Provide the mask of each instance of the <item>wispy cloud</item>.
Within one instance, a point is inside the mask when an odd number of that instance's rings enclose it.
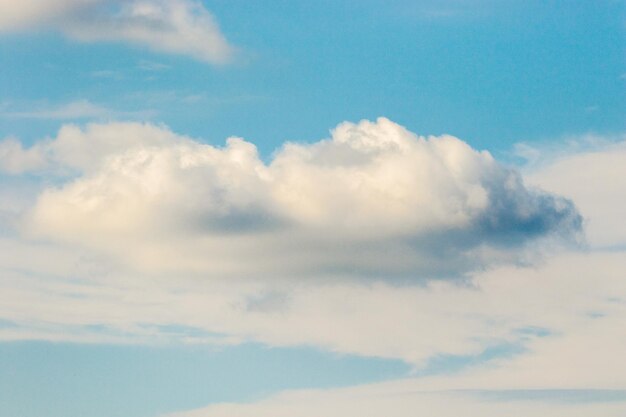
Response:
[[[490,16],[499,5],[491,0],[475,0],[470,2],[461,0],[427,0],[418,2],[401,2],[398,4],[392,4],[390,9],[394,15],[407,19],[413,19],[418,21],[439,22],[456,22],[460,21],[473,20]]]
[[[563,391],[510,391],[505,389],[498,391],[448,390],[418,390],[409,382],[378,384],[345,389],[287,391],[261,401],[238,404],[218,404],[202,409],[172,414],[166,417],[303,417],[330,416],[355,417],[362,416],[412,417],[419,413],[440,417],[531,416],[554,417],[585,417],[590,416],[621,417],[626,406],[626,391],[603,391],[581,390],[568,392],[570,398],[599,398],[595,401],[568,401]]]
[[[244,105],[252,103],[264,103],[275,99],[269,96],[249,94],[215,95],[203,90],[176,90],[160,89],[146,90],[148,89],[129,92],[123,96],[123,100],[136,106],[142,105],[151,107],[160,108],[166,106],[195,103],[202,103],[204,109],[209,109],[227,106],[231,106]]]
[[[144,71],[155,72],[169,70],[171,67],[168,65],[162,63],[144,60],[140,60],[137,66],[140,70]]]
[[[114,0],[52,0],[44,2],[36,0],[27,0],[18,2],[0,1],[0,31],[20,31],[38,29],[50,29],[59,31],[73,39],[86,42],[119,41],[147,47],[158,52],[191,56],[199,60],[215,64],[222,64],[228,62],[234,54],[234,49],[223,36],[213,16],[198,0],[134,0],[126,2]]]
[[[115,113],[111,109],[95,104],[87,100],[78,100],[72,102],[60,105],[61,106],[28,111],[22,111],[4,112],[1,116],[12,118],[43,119],[70,120],[68,119],[92,119],[112,117]]]
[[[112,70],[95,70],[97,71],[93,71],[89,74],[94,78],[109,79],[122,79],[124,74],[120,71]]]
[[[103,120],[125,118],[135,119],[136,118],[149,118],[154,115],[154,110],[124,111],[116,110],[82,99],[54,106],[31,105],[38,108],[33,110],[13,111],[5,110],[0,113],[0,117],[28,119],[74,120],[83,120],[88,119]]]

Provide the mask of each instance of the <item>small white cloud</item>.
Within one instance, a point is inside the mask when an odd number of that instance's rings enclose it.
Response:
[[[163,71],[167,70],[171,68],[170,66],[162,63],[144,60],[142,60],[138,63],[138,67],[140,70],[152,72],[159,71]]]
[[[12,111],[3,112],[1,116],[13,118],[40,119],[51,119],[60,120],[106,118],[114,116],[115,112],[107,108],[93,103],[87,100],[77,100],[56,107],[39,109],[34,111]]]
[[[97,104],[85,99],[81,99],[62,104],[50,106],[33,106],[35,110],[9,110],[6,106],[4,110],[0,110],[0,117],[19,119],[44,119],[70,121],[90,119],[94,120],[127,119],[148,119],[154,115],[154,110],[122,111],[116,110]]]
[[[11,174],[20,174],[33,171],[39,171],[47,166],[47,162],[45,156],[39,151],[38,147],[33,147],[25,150],[23,146],[16,138],[8,138],[0,141],[0,172],[5,172]]]
[[[217,64],[228,62],[232,58],[233,50],[222,34],[213,16],[198,0],[133,0],[129,1],[107,0],[52,0],[43,2],[38,0],[26,0],[21,2],[0,1],[0,31],[10,31],[31,30],[37,28],[58,30],[73,39],[86,42],[121,41],[147,47],[158,52],[186,55],[202,61]]]
[[[0,32],[5,31],[15,31],[33,29],[40,27],[48,27],[60,24],[66,17],[77,15],[103,2],[103,0],[24,0],[20,1],[4,0],[0,0]]]

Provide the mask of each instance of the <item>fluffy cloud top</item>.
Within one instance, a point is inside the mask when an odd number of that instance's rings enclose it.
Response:
[[[383,117],[376,122],[344,123],[335,128],[330,139],[311,144],[286,144],[267,165],[259,157],[254,145],[239,138],[230,138],[224,148],[217,148],[178,136],[164,128],[138,124],[90,125],[86,130],[65,126],[56,138],[24,150],[13,142],[5,142],[5,169],[19,171],[17,161],[23,161],[26,167],[37,165],[77,171],[77,177],[43,193],[28,218],[29,230],[39,236],[87,245],[115,253],[144,268],[190,269],[216,276],[270,276],[345,275],[413,278],[425,275],[459,274],[492,261],[518,259],[519,249],[536,238],[572,235],[579,231],[581,219],[570,200],[525,187],[519,173],[496,162],[488,152],[479,152],[452,136],[421,138]]]
[[[1,0],[0,5],[0,31],[17,31],[43,27],[58,30],[71,38],[86,42],[105,41],[122,41],[144,46],[160,52],[188,55],[197,59],[213,63],[224,63],[231,58],[233,50],[221,33],[213,17],[200,2],[193,0],[133,0],[129,1],[109,0],[30,0],[16,2],[8,0]]]

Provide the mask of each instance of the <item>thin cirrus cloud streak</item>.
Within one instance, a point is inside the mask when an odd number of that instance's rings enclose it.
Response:
[[[416,391],[410,386],[400,387],[395,391],[377,386],[325,391],[318,390],[285,392],[263,401],[245,404],[219,404],[202,409],[171,414],[162,417],[312,417],[321,415],[328,416],[367,416],[410,417],[415,416],[416,410],[426,414],[441,417],[456,417],[460,415],[468,417],[501,416],[525,417],[531,415],[546,417],[585,417],[589,416],[622,417],[624,409],[624,402],[611,400],[612,396],[617,397],[623,393],[607,393],[603,395],[610,400],[585,402],[575,401],[576,395],[585,396],[587,392],[570,392],[568,399],[572,404],[561,399],[565,396],[558,391],[551,396],[549,391],[546,395],[537,394],[538,399],[530,395],[530,399],[524,397],[524,392],[517,397],[506,391],[446,391],[440,392]],[[602,393],[597,398],[603,399]]]
[[[618,417],[623,416],[624,402],[612,400],[612,397],[620,398],[623,393],[590,393],[601,400],[577,401],[576,397],[590,394],[584,391],[563,393],[559,391],[533,395],[527,392],[493,391],[477,391],[473,390],[461,391],[418,391],[410,384],[379,384],[377,385],[331,390],[316,390],[284,392],[262,401],[240,404],[218,404],[202,409],[170,414],[161,417],[314,417],[318,416],[347,417],[365,416],[412,417],[419,413],[441,417],[473,417],[498,416],[525,417],[529,416],[556,417],[585,417],[589,416]],[[604,396],[609,401],[601,401]]]
[[[24,149],[11,140],[0,144],[5,156],[0,162],[6,171],[20,172],[17,161],[24,161],[24,170],[35,167],[46,172],[75,172],[57,188],[45,190],[23,220],[24,231],[35,237],[82,245],[110,254],[142,270],[180,271],[229,278],[358,277],[414,279],[458,275],[494,263],[523,261],[529,242],[571,241],[580,231],[581,219],[572,202],[561,197],[526,187],[517,172],[498,163],[486,152],[478,152],[452,136],[421,138],[383,117],[376,122],[345,123],[338,126],[329,139],[308,145],[289,143],[278,151],[269,165],[260,160],[254,145],[240,138],[230,138],[222,149],[202,144],[158,126],[127,123],[91,125],[84,129],[66,125],[55,138]]]
[[[15,119],[33,119],[56,120],[82,120],[86,119],[95,120],[128,119],[148,119],[155,114],[155,110],[121,111],[112,109],[92,102],[88,100],[80,99],[53,106],[45,106],[32,110],[24,111],[8,110],[0,111],[0,117]]]
[[[130,1],[108,0],[53,0],[49,1],[29,0],[17,2],[2,0],[0,4],[0,32],[18,32],[30,30],[50,30],[59,31],[71,39],[86,42],[124,42],[149,48],[157,52],[189,56],[198,60],[213,64],[225,64],[233,58],[235,51],[225,38],[211,13],[200,2],[193,0],[134,0]]]

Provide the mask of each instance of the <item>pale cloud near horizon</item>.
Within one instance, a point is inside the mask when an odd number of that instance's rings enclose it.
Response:
[[[76,253],[66,246],[18,243],[3,238],[0,243],[3,272],[0,317],[15,326],[0,329],[0,338],[4,340],[37,339],[139,343],[238,343],[249,341],[280,347],[308,345],[334,352],[403,360],[421,370],[432,358],[444,356],[477,357],[487,349],[513,345],[517,350],[488,362],[493,369],[476,374],[469,370],[464,381],[469,386],[489,388],[488,381],[512,388],[626,388],[625,369],[613,360],[620,356],[626,335],[617,331],[626,325],[626,284],[622,278],[626,263],[623,253],[563,254],[536,268],[505,267],[474,275],[470,286],[437,280],[426,286],[395,286],[384,283],[301,283],[285,284],[232,281],[202,281],[198,277],[146,276],[125,272],[89,253]]]
[[[390,383],[330,390],[313,390],[287,391],[261,401],[237,404],[217,404],[201,409],[169,414],[161,417],[369,417],[412,417],[419,415],[442,417],[475,417],[496,416],[519,417],[537,416],[546,417],[587,417],[591,416],[622,417],[626,406],[626,401],[578,401],[568,402],[559,399],[558,393],[553,394],[556,400],[552,399],[549,392],[534,398],[529,394],[504,391],[448,391],[416,390],[411,383]],[[578,393],[569,393],[573,397]],[[578,395],[586,395],[583,391]],[[530,397],[524,399],[524,394]]]
[[[71,126],[63,127],[56,138],[40,142],[29,148],[21,148],[13,141],[0,142],[0,167],[19,173],[18,161],[24,161],[25,169],[38,165],[43,172],[74,171],[75,175],[40,194],[37,204],[23,219],[24,228],[31,236],[90,247],[118,257],[140,269],[199,273],[212,277],[236,278],[335,277],[344,276],[411,280],[442,276],[457,276],[492,263],[524,261],[535,252],[524,249],[530,241],[536,245],[575,238],[580,228],[580,217],[570,200],[525,187],[519,173],[498,163],[486,152],[478,152],[453,136],[421,138],[385,118],[375,122],[343,123],[334,130],[331,138],[311,144],[286,143],[267,164],[260,159],[254,145],[239,138],[230,138],[222,149],[206,145],[154,125],[131,123],[91,124],[85,130]]]
[[[198,0],[134,0],[130,1],[108,0],[27,0],[16,2],[8,0],[0,0],[0,32],[9,32],[35,30],[57,30],[72,39],[85,42],[119,41],[147,47],[158,52],[190,56],[196,59],[214,64],[222,64],[231,60],[234,54],[234,49],[227,41],[221,32],[213,16]]]

